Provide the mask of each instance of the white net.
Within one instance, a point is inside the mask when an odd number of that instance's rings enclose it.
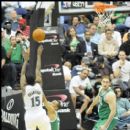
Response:
[[[111,24],[111,18],[114,13],[115,9],[110,9],[112,10],[108,9],[110,10],[105,10],[105,12],[101,13],[97,13],[99,18],[99,26],[101,27],[106,25],[107,24]]]
[[[100,31],[98,31],[102,33],[103,31],[104,33],[105,27],[107,24],[111,24],[111,18],[115,11],[115,7],[117,6],[101,3],[103,2],[95,2],[94,5],[95,12],[96,12],[99,18],[99,22],[98,27]]]
[[[105,30],[105,28],[107,24],[111,24],[111,19],[115,11],[115,8],[107,8],[101,9],[103,8],[99,6],[95,8],[95,12],[96,12],[99,18],[98,31],[99,33],[103,33]]]

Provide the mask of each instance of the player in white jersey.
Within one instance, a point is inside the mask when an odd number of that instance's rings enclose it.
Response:
[[[24,105],[25,111],[26,109],[25,115],[24,117],[26,126],[26,130],[36,130],[37,127],[40,130],[51,130],[50,120],[42,106],[43,106],[43,98],[42,83],[42,78],[40,70],[41,68],[41,57],[43,49],[42,45],[41,45],[38,47],[37,54],[36,72],[35,70],[36,79],[35,77],[30,71],[31,66],[28,65],[29,54],[27,53],[25,53],[24,59],[24,63],[22,67],[20,83],[23,94]]]

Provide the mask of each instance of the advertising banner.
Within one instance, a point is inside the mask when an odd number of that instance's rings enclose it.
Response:
[[[58,42],[46,42],[44,43],[43,44],[44,49],[43,53],[42,62],[42,67],[41,71],[43,80],[43,89],[46,90],[63,89],[65,89],[65,86],[63,72],[62,68],[61,55],[62,51],[60,46]]]
[[[22,93],[18,93],[20,94],[15,94],[11,96],[2,97],[2,104],[1,113],[2,121],[3,123],[7,123],[11,125],[13,127],[19,130],[26,130],[25,128],[24,113],[25,113],[23,100],[22,97]],[[75,111],[73,107],[72,102],[70,98],[70,94],[69,94],[68,90],[46,90],[44,92],[46,96],[49,101],[56,100],[62,101],[61,102],[61,107],[58,111],[59,116],[60,120],[60,130],[76,130],[76,116]]]

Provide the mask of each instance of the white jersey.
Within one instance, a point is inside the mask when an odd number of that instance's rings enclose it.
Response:
[[[43,104],[42,102],[43,92],[41,87],[39,83],[35,83],[34,86],[30,85],[25,86],[25,93],[23,99],[24,97],[24,104],[25,110],[28,110],[33,109],[31,110],[35,109],[42,108]]]
[[[29,85],[25,86],[25,91],[23,99],[24,98],[25,111],[26,110],[24,118],[25,120],[26,130],[36,130],[36,126],[37,128],[38,126],[39,130],[51,130],[50,120],[46,113],[45,109],[42,108],[43,104],[42,102],[43,94],[42,88],[39,83],[35,83],[32,87],[32,85]]]

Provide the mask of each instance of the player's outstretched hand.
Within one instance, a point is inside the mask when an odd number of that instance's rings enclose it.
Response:
[[[38,52],[36,52],[40,55],[41,55],[43,50],[43,46],[41,44],[38,48]]]

